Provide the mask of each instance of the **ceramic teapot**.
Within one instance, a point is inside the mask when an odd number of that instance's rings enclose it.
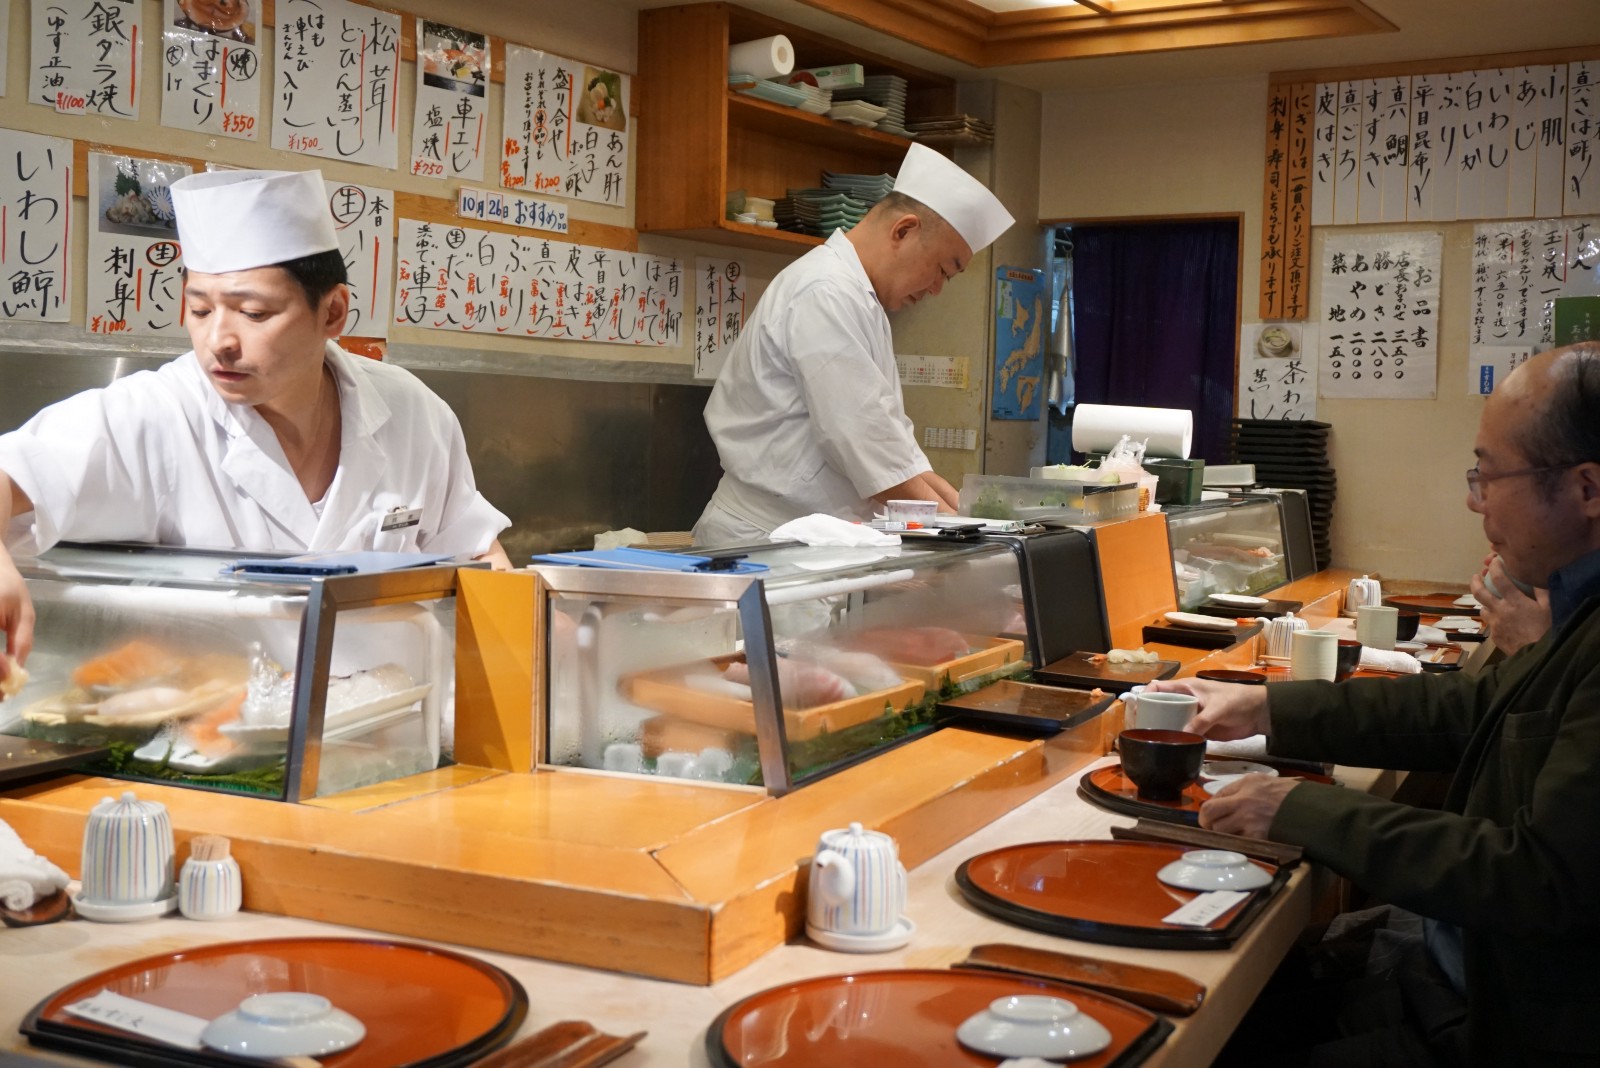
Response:
[[[1381,605],[1383,599],[1380,581],[1364,575],[1359,578],[1350,580],[1346,590],[1344,610],[1352,614],[1361,607],[1369,605]]]
[[[1292,653],[1293,635],[1298,631],[1309,629],[1309,623],[1290,612],[1284,615],[1266,621],[1264,632],[1267,656],[1288,659]]]
[[[174,872],[174,842],[169,814],[161,803],[138,800],[130,790],[117,799],[105,797],[89,812],[84,835],[81,870],[82,890],[75,902],[79,912],[89,919],[119,921],[163,914],[176,907]]]
[[[810,870],[807,931],[814,940],[831,948],[884,950],[906,944],[913,928],[904,915],[907,875],[898,858],[898,848],[892,837],[881,832],[864,829],[860,823],[851,823],[848,828],[830,830],[822,834]]]

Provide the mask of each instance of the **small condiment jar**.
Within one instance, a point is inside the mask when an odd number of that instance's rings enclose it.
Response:
[[[200,835],[191,840],[191,851],[181,870],[179,880],[179,908],[182,914],[190,919],[213,920],[228,918],[238,912],[242,903],[242,886],[240,870],[236,860],[230,856],[230,841],[225,837],[213,835]]]

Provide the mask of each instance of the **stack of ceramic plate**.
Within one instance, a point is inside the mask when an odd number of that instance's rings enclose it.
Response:
[[[905,79],[896,75],[869,75],[864,80],[865,84],[859,88],[835,90],[834,96],[836,100],[866,101],[884,108],[885,113],[877,125],[878,129],[900,136],[911,137],[911,132],[906,127],[906,106],[908,85]]]
[[[866,101],[846,101],[832,106],[825,113],[832,119],[854,125],[869,127],[875,126],[885,117],[887,109]]]
[[[869,210],[870,204],[841,191],[829,189],[790,189],[787,196],[776,201],[774,210],[775,218],[782,229],[826,238],[836,229],[851,229]]]
[[[772,80],[754,79],[751,75],[740,73],[729,73],[727,83],[741,93],[758,99],[788,107],[798,107],[807,100],[807,94],[798,86],[793,86]]]
[[[802,82],[789,82],[792,88],[799,90],[805,94],[805,98],[797,107],[801,110],[812,114],[823,115],[827,113],[832,105],[833,90],[821,88]]]
[[[825,170],[822,174],[824,187],[830,190],[842,191],[870,205],[875,204],[893,189],[894,177],[888,174],[872,175],[829,172]]]
[[[992,124],[968,115],[951,115],[947,116],[930,116],[907,124],[909,132],[928,142],[979,144],[992,143],[994,133]]]

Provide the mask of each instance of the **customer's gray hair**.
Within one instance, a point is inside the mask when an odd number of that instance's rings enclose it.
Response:
[[[1600,342],[1590,341],[1575,344],[1555,351],[1550,370],[1552,382],[1545,410],[1521,428],[1517,443],[1529,462],[1556,467],[1568,467],[1587,462],[1600,462]],[[1544,472],[1541,481],[1546,491],[1552,490],[1562,472]]]

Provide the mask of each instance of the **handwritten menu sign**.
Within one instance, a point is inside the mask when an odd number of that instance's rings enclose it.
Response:
[[[9,49],[4,46],[5,39],[9,36],[8,32],[0,32],[0,97],[5,96],[7,80],[7,53]],[[9,27],[10,19],[10,0],[0,0],[0,27]]]
[[[324,180],[329,207],[347,270],[350,290],[350,311],[342,333],[347,336],[387,338],[391,316],[391,292],[390,285],[394,248],[393,209],[394,195],[392,190],[351,183]]]
[[[1354,235],[1334,232],[1325,241],[1322,266],[1320,330],[1322,355],[1318,376],[1320,396],[1331,398],[1398,398],[1423,399],[1435,397],[1437,373],[1437,317],[1442,237],[1437,231]]]
[[[674,346],[681,343],[683,268],[675,259],[401,218],[393,320],[397,325],[641,346]]]
[[[1592,214],[1600,210],[1600,59],[1574,62],[1322,83],[1315,86],[1312,186],[1312,224],[1443,221]],[[1269,92],[1268,115],[1276,108],[1276,86]]]
[[[1514,368],[1534,353],[1554,345],[1554,301],[1559,298],[1600,295],[1600,217],[1573,219],[1545,219],[1481,224],[1474,228],[1471,302],[1472,308],[1467,387],[1471,394],[1488,394]]]
[[[271,146],[275,149],[393,169],[398,166],[397,127],[400,16],[341,0],[278,0]]]
[[[1289,128],[1290,86],[1275,85],[1270,88],[1267,115],[1262,224],[1262,249],[1260,261],[1260,315],[1274,318],[1282,316],[1287,222],[1285,199],[1286,173],[1286,152]]]
[[[743,324],[746,302],[746,288],[742,263],[736,260],[724,260],[699,257],[696,261],[695,351],[694,376],[700,379],[716,379],[725,361],[728,350],[737,338]]]
[[[625,203],[628,144],[628,97],[631,78],[626,74],[594,67],[510,43],[506,48],[503,136],[500,183],[502,187],[620,206]]]
[[[72,144],[71,140],[7,129],[0,133],[0,250],[0,320],[67,322],[70,311],[68,250],[72,196]]]
[[[122,333],[184,338],[182,260],[169,186],[192,171],[184,164],[91,152],[89,156],[89,216],[86,329],[95,334]]]
[[[197,3],[192,0],[164,0],[164,25],[162,43],[162,92],[161,125],[250,141],[260,139],[262,79],[257,26],[252,17],[253,6],[248,3]]]
[[[30,69],[30,101],[69,114],[93,114],[104,117],[137,120],[139,116],[138,72],[142,23],[142,5],[135,0],[36,0],[32,5]]]
[[[492,222],[528,229],[544,230],[559,233],[568,233],[568,210],[566,205],[558,202],[463,186],[458,189],[457,214],[464,218]]]
[[[417,93],[414,111],[410,172],[414,175],[440,179],[461,178],[482,181],[486,107],[485,94],[490,75],[490,42],[485,35],[429,21],[417,19]]]
[[[1239,418],[1291,421],[1314,419],[1316,414],[1318,346],[1318,333],[1314,325],[1295,322],[1245,323],[1241,334],[1237,404]]]

